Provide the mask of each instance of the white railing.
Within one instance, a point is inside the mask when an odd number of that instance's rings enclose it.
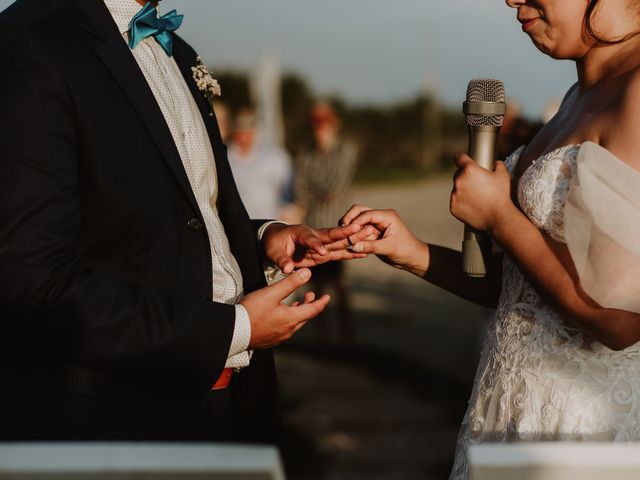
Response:
[[[48,478],[81,480],[98,478],[102,480],[120,480],[136,478],[171,480],[286,480],[278,452],[274,447],[185,444],[174,445],[164,444],[82,443],[78,444],[45,443],[22,443],[18,444],[0,444],[0,479],[23,480],[37,479],[44,480]]]
[[[548,442],[541,443],[485,444],[471,447],[469,456],[472,480],[640,480],[640,444],[628,443],[578,443]]]

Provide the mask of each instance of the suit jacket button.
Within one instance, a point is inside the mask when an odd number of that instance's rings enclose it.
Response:
[[[196,219],[195,217],[188,220],[187,225],[189,229],[195,232],[201,231],[203,229],[203,225],[201,221],[197,218]]]

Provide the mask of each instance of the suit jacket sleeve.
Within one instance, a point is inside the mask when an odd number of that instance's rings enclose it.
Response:
[[[205,298],[140,287],[88,263],[84,258],[81,233],[83,220],[81,139],[77,137],[72,99],[61,69],[48,61],[20,27],[0,26],[0,64],[3,68],[0,77],[0,300],[2,333],[40,354],[52,356],[64,361],[186,389],[208,389],[224,367],[234,327],[234,307],[215,303]]]

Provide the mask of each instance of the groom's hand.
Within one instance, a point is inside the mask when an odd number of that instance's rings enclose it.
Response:
[[[307,269],[300,269],[279,282],[251,293],[243,298],[240,303],[244,306],[248,313],[251,325],[251,337],[249,348],[254,349],[269,348],[289,339],[311,319],[323,311],[330,300],[329,296],[325,295],[316,300],[314,292],[306,292],[303,304],[297,303],[291,306],[284,304],[283,300],[311,279],[311,271]]]
[[[347,239],[362,230],[362,226],[355,224],[341,227],[322,229],[313,229],[304,225],[285,225],[276,223],[269,226],[263,235],[262,242],[266,256],[286,274],[291,273],[294,269],[310,267],[331,261],[340,260],[347,260],[366,257],[368,254],[349,251],[343,245],[336,242]]]

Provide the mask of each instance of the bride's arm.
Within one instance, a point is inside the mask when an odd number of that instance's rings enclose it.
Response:
[[[463,273],[461,253],[451,249],[422,242],[409,229],[395,210],[373,210],[367,207],[355,205],[349,210],[340,222],[346,225],[353,223],[363,226],[372,225],[377,231],[371,238],[362,239],[360,234],[353,235],[354,251],[375,254],[383,261],[394,267],[410,272],[444,289],[475,303],[492,308],[497,306],[501,286],[502,254],[495,255],[488,269],[488,275],[484,278],[471,278]],[[363,235],[369,235],[364,228]]]
[[[510,177],[504,165],[499,161],[495,172],[489,172],[481,168],[466,155],[462,154],[455,159],[459,169],[451,202],[451,211],[460,220],[480,230],[488,232],[501,247],[518,265],[538,292],[564,314],[566,320],[609,347],[618,350],[626,348],[640,341],[640,315],[629,312],[601,307],[581,290],[573,262],[565,245],[555,242],[537,228],[510,200]]]
[[[461,252],[444,247],[428,244],[429,252],[429,265],[422,277],[427,281],[472,302],[491,308],[497,308],[501,290],[503,253],[495,253],[492,257],[487,269],[487,275],[482,278],[472,278],[463,272],[463,264]]]

